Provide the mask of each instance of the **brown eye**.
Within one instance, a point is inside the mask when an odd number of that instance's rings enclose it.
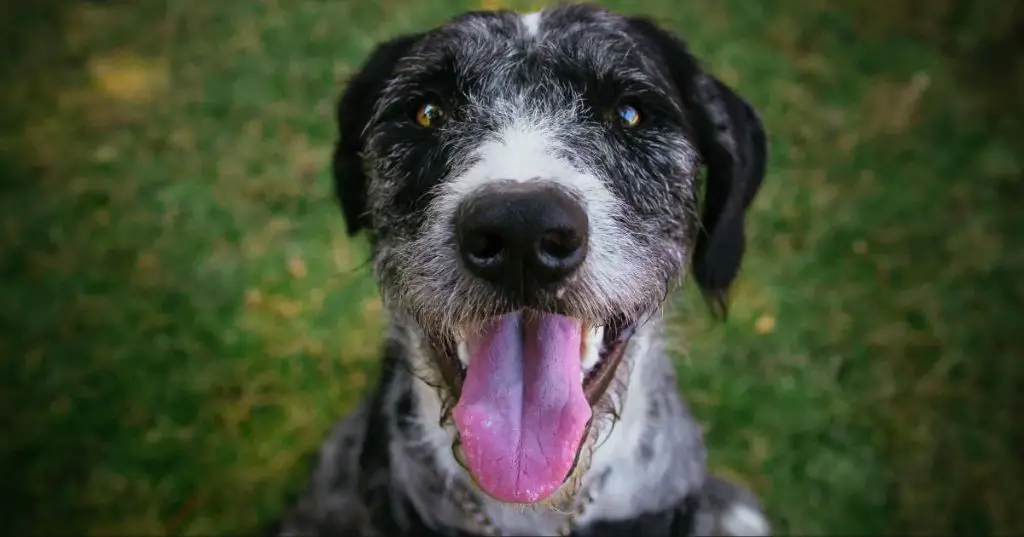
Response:
[[[628,128],[636,127],[641,122],[641,115],[639,110],[635,107],[631,105],[623,105],[618,107],[616,112],[619,119],[624,126]]]
[[[430,128],[436,125],[442,118],[444,114],[441,108],[434,104],[429,102],[428,102],[421,105],[418,109],[415,116],[416,123],[422,127],[426,128]]]

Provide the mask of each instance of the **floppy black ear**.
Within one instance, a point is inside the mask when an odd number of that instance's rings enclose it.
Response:
[[[765,176],[767,160],[767,135],[755,109],[721,81],[703,70],[682,41],[648,19],[636,18],[631,22],[659,53],[689,115],[697,146],[707,169],[707,179],[702,211],[702,223],[692,260],[693,274],[713,313],[722,318],[727,314],[727,292],[739,270],[745,248],[744,216]]]
[[[349,82],[340,97],[336,112],[339,138],[334,150],[332,168],[336,195],[340,203],[349,235],[353,235],[370,226],[367,210],[367,182],[362,158],[363,144],[363,131],[370,120],[379,97],[398,60],[407,53],[419,35],[410,35],[396,38],[378,45]]]

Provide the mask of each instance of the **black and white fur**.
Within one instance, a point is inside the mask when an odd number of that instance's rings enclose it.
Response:
[[[744,250],[744,214],[765,174],[767,136],[753,107],[699,65],[682,42],[647,19],[621,16],[592,5],[560,5],[536,13],[484,12],[464,14],[429,32],[397,38],[379,45],[345,89],[338,107],[340,138],[332,162],[337,191],[350,234],[365,232],[372,244],[374,270],[390,318],[380,383],[360,407],[338,424],[319,452],[307,490],[274,526],[278,535],[554,535],[571,520],[573,535],[609,535],[635,530],[644,535],[768,535],[768,523],[753,495],[706,472],[701,430],[680,398],[663,334],[660,307],[691,265],[695,279],[716,313],[724,314],[726,293],[738,270]],[[448,416],[451,394],[440,373],[436,342],[452,337],[467,323],[525,306],[558,312],[600,325],[617,316],[636,326],[613,383],[594,410],[595,418],[575,472],[552,501],[530,506],[502,504],[479,491],[451,453],[455,430]],[[497,181],[552,183],[580,200],[589,221],[589,252],[576,274],[556,288],[538,290],[527,297],[511,298],[467,272],[460,264],[451,223],[461,200]],[[443,104],[446,119],[438,128],[423,129],[412,117],[426,100]],[[613,113],[625,101],[644,116],[636,128],[624,129]],[[707,167],[704,201],[699,201],[699,169]],[[471,502],[453,491],[469,491]]]

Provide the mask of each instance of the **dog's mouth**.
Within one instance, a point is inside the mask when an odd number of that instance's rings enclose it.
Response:
[[[500,501],[523,504],[540,502],[554,493],[573,472],[590,425],[594,406],[606,392],[615,374],[635,327],[623,315],[600,326],[592,326],[570,317],[531,309],[493,318],[472,328],[463,328],[454,341],[437,350],[442,372],[457,401],[451,414],[459,434],[452,448],[456,458],[484,492]]]

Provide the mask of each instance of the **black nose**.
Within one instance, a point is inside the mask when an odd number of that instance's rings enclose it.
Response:
[[[559,187],[549,184],[510,182],[494,184],[463,201],[457,213],[455,224],[457,243],[465,266],[475,275],[517,296],[564,280],[580,266],[586,256],[589,223],[587,215],[580,203]]]

